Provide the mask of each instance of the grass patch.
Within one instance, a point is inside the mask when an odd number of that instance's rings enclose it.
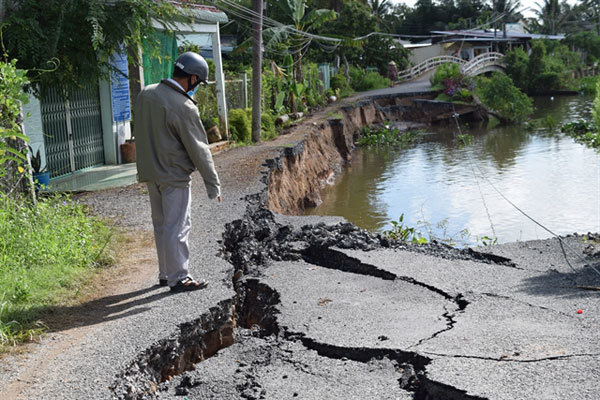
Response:
[[[36,205],[23,201],[0,195],[0,349],[21,342],[32,339],[44,330],[44,325],[38,320],[42,313],[50,307],[66,303],[76,299],[83,284],[97,268],[114,264],[114,261],[105,248],[111,236],[111,230],[104,221],[89,215],[84,206],[64,196],[53,196],[39,201]]]

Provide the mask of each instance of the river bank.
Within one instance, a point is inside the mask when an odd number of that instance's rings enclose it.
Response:
[[[325,398],[452,398],[570,398],[575,399],[596,398],[600,352],[595,336],[599,325],[597,295],[577,287],[600,284],[587,264],[595,260],[571,260],[578,273],[570,271],[555,240],[519,243],[487,249],[485,253],[433,244],[418,247],[394,244],[335,218],[285,216],[266,209],[265,204],[290,215],[317,198],[317,188],[350,158],[355,127],[387,116],[370,101],[346,104],[347,110],[329,109],[313,115],[289,133],[272,142],[222,153],[214,158],[223,183],[224,204],[207,203],[200,178],[194,175],[191,273],[212,282],[205,291],[173,295],[155,286],[156,262],[150,258],[140,264],[146,273],[136,274],[125,265],[115,274],[131,283],[125,291],[83,307],[99,317],[94,321],[82,321],[86,332],[76,340],[68,339],[66,329],[57,328],[21,365],[0,392],[2,398],[172,398],[178,394],[192,398],[238,399]],[[150,232],[149,204],[143,186],[93,193],[80,197],[99,214],[115,218],[131,230]],[[578,235],[564,240],[581,255],[585,245]],[[47,352],[55,343],[62,343],[61,351]],[[20,376],[27,376],[27,383],[14,386]],[[342,118],[330,118],[329,112],[342,114]]]

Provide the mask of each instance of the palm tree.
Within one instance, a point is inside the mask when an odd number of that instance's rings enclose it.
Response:
[[[503,37],[506,38],[506,23],[511,22],[517,21],[522,18],[522,16],[519,10],[521,7],[520,0],[492,0],[492,10],[496,16],[502,15],[501,20],[503,31]]]
[[[534,11],[541,23],[540,29],[540,33],[551,34],[553,35],[561,29],[569,16],[569,9],[565,2],[559,4],[559,0],[544,0],[543,3],[536,2],[538,9]]]
[[[590,17],[595,17],[597,20],[597,26],[599,36],[600,34],[600,0],[580,0],[580,6],[582,10],[587,10],[586,14]]]
[[[379,27],[382,25],[384,16],[389,13],[390,8],[391,4],[389,0],[368,0],[368,6],[370,7]]]

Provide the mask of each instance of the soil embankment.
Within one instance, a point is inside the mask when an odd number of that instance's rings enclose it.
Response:
[[[480,120],[488,118],[486,111],[478,105],[452,105],[448,103],[431,100],[435,95],[429,92],[379,96],[341,106],[335,113],[330,112],[326,120],[319,123],[304,124],[299,128],[304,132],[305,138],[292,147],[284,148],[280,157],[269,161],[270,172],[268,180],[268,196],[266,206],[272,211],[283,214],[300,215],[305,208],[314,207],[321,203],[320,191],[327,184],[333,182],[334,175],[339,174],[343,168],[351,159],[355,144],[364,127],[380,124],[390,121],[402,122],[405,129],[416,128],[435,123],[448,123],[452,119],[455,112],[466,120]]]

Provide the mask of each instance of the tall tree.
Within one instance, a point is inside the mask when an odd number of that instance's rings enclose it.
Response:
[[[289,24],[284,26],[265,29],[264,33],[268,38],[266,42],[269,45],[285,42],[289,50],[293,55],[296,72],[296,81],[302,82],[302,62],[303,52],[306,52],[311,43],[312,38],[303,34],[313,32],[327,22],[335,20],[337,16],[337,12],[327,9],[314,9],[307,12],[307,4],[306,0],[282,0],[277,3],[283,13],[286,21],[279,21]]]
[[[368,0],[368,5],[370,8],[379,28],[383,26],[384,22],[384,18],[390,10],[391,4],[389,0]]]
[[[30,70],[29,77],[63,88],[76,87],[91,83],[97,83],[99,78],[108,76],[110,68],[110,58],[125,45],[136,49],[144,37],[154,37],[153,21],[160,21],[166,26],[170,26],[176,15],[174,7],[169,2],[156,2],[152,0],[122,0],[118,1],[92,0],[4,0],[6,11],[4,22],[4,44],[10,58],[18,59],[18,68]],[[39,69],[51,69],[50,72],[39,74]]]
[[[545,0],[542,2],[536,2],[537,8],[534,12],[536,14],[540,33],[549,34],[553,35],[561,31],[570,14],[570,10],[566,2],[560,3],[559,0]]]

